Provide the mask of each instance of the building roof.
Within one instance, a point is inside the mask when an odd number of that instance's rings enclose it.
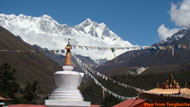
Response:
[[[186,95],[190,95],[190,89],[186,88],[183,88],[179,91],[183,94]]]
[[[157,84],[157,88],[152,89],[144,91],[140,91],[139,93],[142,97],[146,98],[152,102],[159,102],[163,103],[168,102],[190,102],[190,89],[188,88],[187,87],[187,82],[185,82],[185,87],[183,88],[182,89],[178,82],[175,82],[177,81],[173,79],[173,75],[171,74],[170,78],[164,82],[162,86],[160,87],[158,83]]]
[[[89,107],[101,107],[101,105],[92,105]]]
[[[153,88],[155,89],[148,90],[143,92],[143,93],[152,94],[173,94],[178,95],[176,94],[190,95],[190,89],[186,88],[178,88],[180,89],[174,88],[175,89],[171,88],[164,89],[162,88]]]
[[[0,100],[3,101],[12,100],[7,98],[6,98],[0,95]]]
[[[165,89],[159,88],[155,88],[150,90],[144,91],[144,93],[155,94],[179,94],[180,93],[180,89],[171,89],[173,88],[169,89],[171,88]]]
[[[7,107],[47,107],[44,105],[35,105],[23,104],[18,104],[16,105],[10,105]]]
[[[148,100],[142,99],[130,99],[126,100],[118,104],[113,106],[114,107],[133,107],[143,103],[147,101]]]
[[[163,103],[168,102],[190,102],[190,89],[186,88],[172,89],[171,88],[165,89],[160,89],[157,88],[149,90],[141,92],[140,91],[140,96],[142,96],[148,99],[153,102],[163,102],[161,103],[165,102]]]
[[[44,105],[36,105],[24,104],[18,104],[16,105],[10,105],[7,107],[47,107]],[[101,105],[92,105],[89,107],[101,107]]]

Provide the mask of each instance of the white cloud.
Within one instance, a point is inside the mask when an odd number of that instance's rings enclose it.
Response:
[[[171,7],[170,12],[171,20],[175,22],[176,25],[181,26],[189,26],[190,24],[190,0],[185,0],[183,1],[179,4],[177,4],[171,3]]]
[[[169,29],[165,27],[165,24],[161,24],[163,25],[159,26],[158,31],[159,37],[161,40],[165,40],[166,38],[170,37],[175,33],[180,30],[176,28],[172,29]]]
[[[183,0],[183,1],[177,4],[171,3],[171,8],[169,12],[170,14],[171,20],[178,26],[185,27],[183,26],[189,27],[190,25],[190,0]],[[164,24],[160,25],[162,26],[159,26],[158,31],[159,37],[162,41],[163,40],[167,38],[170,37],[179,30],[178,28],[174,28],[172,29],[166,28]]]

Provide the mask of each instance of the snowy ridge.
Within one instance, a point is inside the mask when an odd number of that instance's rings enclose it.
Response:
[[[187,33],[188,35],[188,33],[190,30],[190,28],[184,28],[180,29],[177,33],[175,33],[170,37],[169,37],[166,39],[160,42],[159,41],[159,45],[163,45],[172,44],[170,43],[175,44],[180,44],[175,42],[179,41],[178,42],[180,41],[178,40],[182,40]],[[186,36],[186,37],[190,38],[187,36]]]
[[[102,39],[106,41],[112,40],[113,41],[118,40],[122,40],[122,39],[110,30],[109,31],[109,27],[108,29],[104,23],[97,24],[99,23],[91,21],[89,18],[87,19],[83,22],[81,24],[77,25],[73,28],[76,28],[74,29],[82,33],[91,35],[91,36],[96,37]]]
[[[83,22],[78,25],[71,27],[65,24],[60,24],[51,17],[47,15],[44,15],[40,17],[36,17],[28,16],[21,14],[17,16],[13,14],[11,15],[0,14],[0,26],[1,26],[7,29],[11,32],[16,35],[19,35],[23,40],[32,45],[36,44],[44,48],[53,49],[63,49],[67,43],[69,37],[70,39],[71,37],[71,44],[79,45],[92,46],[102,46],[106,47],[121,46],[131,46],[133,45],[128,42],[123,40],[117,35],[113,32],[103,23],[99,23],[95,22],[88,18]],[[76,54],[78,54],[84,56],[88,56],[94,60],[107,58],[109,60],[115,57],[113,55],[110,51],[87,50],[75,49],[71,50]],[[116,51],[116,55],[118,55],[126,51],[126,50],[122,51]]]

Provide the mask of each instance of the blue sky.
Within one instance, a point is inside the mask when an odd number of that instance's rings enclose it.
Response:
[[[73,26],[80,23],[86,19],[89,18],[94,21],[101,23],[102,22],[106,24],[110,29],[125,40],[130,42],[135,45],[152,45],[152,44],[160,41],[158,34],[158,29],[160,25],[165,24],[166,27],[171,28],[175,28],[177,27],[173,21],[171,21],[170,13],[169,12],[171,8],[171,3],[179,4],[182,1],[176,0],[1,0],[0,7],[0,13],[9,14],[17,14],[15,15],[22,14],[32,16],[41,16],[45,14],[49,15],[57,21],[62,24],[68,24],[69,26]]]

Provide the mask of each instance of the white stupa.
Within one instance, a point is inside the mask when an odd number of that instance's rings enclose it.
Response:
[[[54,89],[50,95],[48,100],[45,100],[45,105],[48,107],[89,107],[91,103],[89,102],[84,101],[83,97],[78,89],[78,87],[79,87],[84,74],[85,73],[80,73],[76,71],[72,71],[73,69],[72,63],[71,60],[71,53],[70,55],[71,46],[69,42],[68,45],[66,47],[67,51],[65,60],[63,68],[63,71],[58,71],[55,73],[54,74],[56,89]]]

